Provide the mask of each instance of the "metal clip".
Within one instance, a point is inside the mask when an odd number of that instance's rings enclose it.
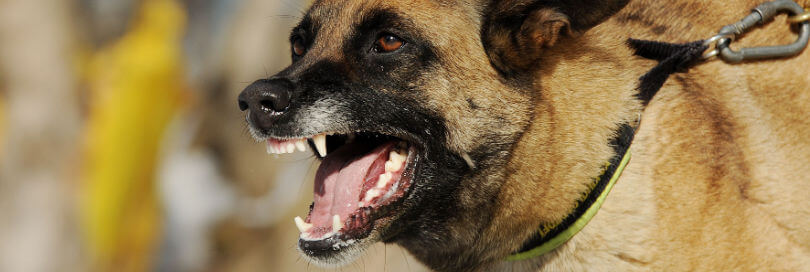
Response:
[[[720,46],[719,44],[723,43],[725,44],[730,43],[733,39],[735,35],[728,33],[724,34],[718,34],[704,41],[703,46],[707,46],[707,50],[702,56],[703,59],[708,59],[718,55],[720,51]],[[711,46],[714,45],[714,48]]]
[[[804,14],[804,9],[792,0],[777,0],[764,3],[755,8],[752,13],[737,23],[725,26],[719,30],[719,34],[707,40],[707,45],[715,44],[715,49],[704,54],[704,59],[717,55],[726,62],[735,63],[747,60],[787,57],[796,55],[802,51],[807,45],[810,38],[810,21],[805,21],[800,24],[799,31],[799,37],[794,43],[780,46],[768,46],[762,47],[744,48],[737,51],[732,50],[729,45],[734,38],[746,32],[753,26],[759,24],[764,24],[771,20],[775,15],[781,12],[788,12],[794,16]]]
[[[792,24],[798,23],[802,23],[810,21],[810,8],[807,8],[804,13],[796,15],[794,15],[788,18],[787,21]]]

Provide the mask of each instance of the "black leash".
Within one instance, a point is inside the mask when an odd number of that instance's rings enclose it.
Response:
[[[704,61],[716,56],[729,63],[737,63],[742,61],[789,57],[797,55],[807,46],[810,39],[810,11],[806,11],[792,0],[776,0],[758,5],[750,14],[740,21],[723,27],[717,34],[709,39],[680,44],[667,43],[663,42],[629,39],[626,43],[635,51],[635,55],[642,57],[659,61],[659,64],[641,77],[638,96],[646,106],[672,73],[685,72],[690,68]],[[729,45],[735,37],[745,33],[751,27],[768,23],[772,18],[781,12],[790,12],[792,16],[788,18],[788,24],[798,24],[799,36],[795,42],[787,45],[744,48],[738,51],[732,50]],[[707,51],[713,44],[714,50]]]
[[[689,68],[701,62],[704,52],[708,47],[703,40],[682,44],[675,44],[652,41],[629,39],[626,43],[635,50],[635,55],[642,57],[659,61],[659,64],[641,77],[637,96],[643,103],[645,107],[666,81],[672,73],[681,72],[686,72]]]

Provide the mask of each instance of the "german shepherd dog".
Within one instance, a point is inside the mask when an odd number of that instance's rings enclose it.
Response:
[[[680,42],[704,39],[748,14],[759,1],[613,0],[316,0],[290,35],[292,64],[277,74],[249,85],[237,99],[255,138],[266,143],[269,153],[286,153],[311,149],[321,161],[315,176],[314,199],[307,216],[294,219],[301,232],[298,248],[307,259],[322,266],[339,266],[355,260],[371,243],[397,243],[434,271],[567,271],[692,270],[707,271],[768,270],[787,271],[810,270],[810,52],[786,59],[728,64],[716,59],[671,77],[648,104],[638,98],[639,78],[657,63],[637,56],[626,44],[627,38]],[[614,143],[625,127],[635,127],[631,159],[597,214],[580,232],[547,253],[519,260],[509,259],[540,234],[541,228],[559,226],[578,208],[617,153]],[[768,25],[747,34],[734,47],[793,42],[796,36],[782,15]]]

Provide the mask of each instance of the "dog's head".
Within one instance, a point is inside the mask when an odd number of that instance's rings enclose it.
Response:
[[[510,165],[515,155],[516,143],[525,138],[532,122],[549,110],[537,108],[541,97],[536,86],[540,80],[536,74],[545,50],[560,40],[581,33],[621,7],[624,1],[517,1],[463,1],[429,0],[381,1],[375,0],[351,1],[317,0],[290,36],[292,64],[274,76],[253,83],[238,98],[254,137],[267,142],[270,152],[283,153],[311,146],[322,161],[315,178],[314,202],[306,219],[297,218],[296,222],[302,231],[298,249],[311,260],[322,265],[338,265],[350,261],[369,245],[378,241],[399,243],[434,268],[446,269],[463,264],[471,267],[497,257],[519,245],[521,237],[509,238],[492,253],[487,253],[482,234],[495,223],[494,213],[502,211],[502,188],[514,170]],[[443,264],[445,255],[456,256],[453,264]],[[538,134],[532,139],[553,136]]]

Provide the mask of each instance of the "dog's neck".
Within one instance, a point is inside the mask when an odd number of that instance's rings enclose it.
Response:
[[[624,124],[619,129],[610,145],[614,148],[615,154],[606,164],[604,171],[600,176],[595,178],[591,190],[580,199],[575,209],[559,223],[540,226],[536,234],[523,243],[520,250],[508,257],[506,261],[518,261],[540,256],[553,250],[577,234],[593,217],[596,213],[619,177],[630,158],[629,149],[635,133],[635,126],[628,124]]]
[[[505,233],[510,233],[509,237],[501,241],[490,241],[505,247],[500,249],[512,253],[520,250],[524,242],[536,236],[538,226],[544,225],[557,226],[572,214],[582,202],[583,196],[594,190],[594,178],[603,175],[605,166],[618,153],[609,144],[624,124],[636,125],[643,104],[636,98],[638,79],[650,66],[651,62],[628,58],[633,55],[622,40],[604,40],[596,34],[585,33],[583,37],[569,44],[565,41],[550,50],[539,73],[539,78],[534,119],[514,149],[510,169],[516,169],[506,180],[499,197],[504,212],[495,211],[491,227],[486,230],[502,234],[484,237],[501,237]],[[601,101],[597,104],[583,104],[584,101]]]

